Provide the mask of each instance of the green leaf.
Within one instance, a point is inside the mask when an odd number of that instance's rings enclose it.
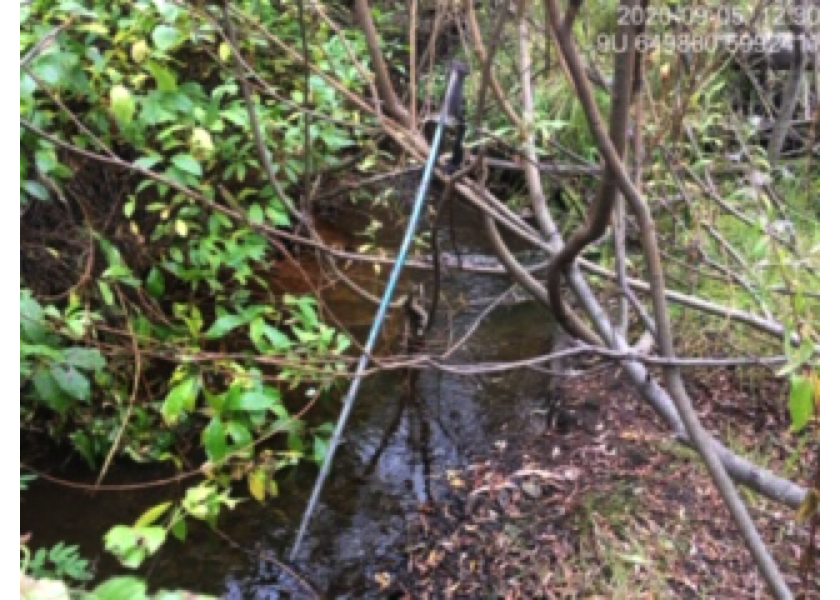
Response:
[[[133,97],[130,91],[122,85],[116,85],[110,90],[111,110],[119,123],[125,125],[131,121],[135,113],[136,105]]]
[[[224,459],[228,452],[228,448],[225,428],[221,421],[218,417],[214,417],[204,430],[202,434],[202,440],[208,455],[211,460],[215,462],[219,462]]]
[[[182,518],[173,524],[170,530],[175,538],[184,543],[187,535],[187,524],[186,519]]]
[[[313,441],[312,454],[312,458],[317,464],[321,465],[325,458],[328,447],[327,443],[323,439],[319,437],[315,437]]]
[[[165,541],[166,537],[166,530],[162,527],[135,527],[135,530],[139,533],[142,542],[151,554],[155,553],[162,545]]]
[[[148,274],[146,281],[146,288],[153,297],[160,298],[164,295],[165,289],[165,280],[162,271],[157,267],[153,267]]]
[[[156,48],[163,52],[167,52],[176,45],[177,45],[180,40],[181,34],[176,28],[166,25],[160,25],[155,28],[152,34],[152,39]]]
[[[298,306],[301,311],[302,321],[307,328],[315,328],[320,322],[319,318],[313,307],[314,301],[310,298],[301,298]]]
[[[140,566],[147,556],[146,550],[140,546],[140,542],[133,529],[125,526],[116,526],[109,531],[105,537],[106,550],[115,555],[115,556],[123,566],[134,569]],[[117,596],[109,596],[115,598],[124,596],[121,595]],[[146,598],[144,594],[141,598]]]
[[[257,317],[249,324],[249,336],[252,342],[255,346],[259,346],[263,336],[266,325],[265,320],[261,317]]]
[[[291,346],[291,342],[287,336],[272,326],[266,324],[263,330],[263,333],[270,342],[273,348],[277,350],[288,350]]]
[[[98,586],[88,597],[91,600],[146,600],[146,584],[141,580],[131,577],[117,577],[109,580]]]
[[[179,154],[172,157],[172,162],[178,169],[199,177],[202,175],[202,170],[201,166],[195,158],[187,154]]]
[[[121,564],[129,568],[138,568],[148,556],[156,552],[166,539],[166,530],[162,527],[157,526],[151,527],[130,527],[119,525],[111,529],[105,536],[106,549],[117,557]]]
[[[21,341],[20,344],[20,353],[21,361],[28,361],[34,358],[43,358],[53,362],[60,361],[63,357],[61,350],[43,345],[31,344]]]
[[[89,436],[82,431],[77,431],[70,436],[70,437],[76,449],[82,456],[84,458],[91,470],[95,470],[97,466],[97,455],[94,447],[94,443]]]
[[[133,529],[127,526],[119,525],[112,528],[105,536],[105,541],[109,549],[118,550],[126,550],[137,544],[137,537]]]
[[[114,306],[114,296],[112,291],[110,287],[107,282],[101,280],[97,282],[101,294],[106,305],[110,306]]]
[[[148,170],[152,168],[162,160],[162,157],[158,156],[150,156],[137,159],[132,164],[137,167]]]
[[[206,339],[217,339],[226,335],[234,329],[242,325],[246,322],[245,318],[239,315],[225,315],[218,318],[209,330],[205,334]]]
[[[316,342],[319,338],[318,334],[310,332],[305,331],[297,327],[292,327],[293,330],[296,336],[301,342],[306,343]]]
[[[167,425],[172,425],[177,422],[183,411],[192,412],[195,408],[195,402],[200,388],[198,375],[189,377],[171,389],[165,400],[161,409],[162,414]]]
[[[259,224],[264,224],[264,216],[263,211],[261,206],[257,204],[252,204],[248,210],[248,217],[251,222]]]
[[[227,433],[233,441],[234,446],[237,450],[248,446],[254,440],[248,427],[236,421],[230,421],[226,423]]]
[[[814,413],[814,389],[810,378],[794,375],[791,379],[791,384],[789,400],[789,409],[791,417],[793,430],[797,432],[803,429],[809,422]]]
[[[176,76],[169,70],[157,63],[149,61],[145,66],[155,80],[157,88],[160,92],[178,92],[178,84]]]
[[[277,227],[286,227],[290,226],[291,222],[285,207],[279,209],[275,206],[269,205],[266,209],[266,215],[273,225]]]
[[[104,37],[108,37],[109,32],[107,27],[101,23],[86,23],[79,27],[79,31],[86,31]]]
[[[350,339],[346,336],[342,334],[339,334],[337,344],[337,350],[338,354],[342,354],[349,346],[350,348],[351,343]]]
[[[35,74],[45,83],[51,87],[57,87],[61,84],[65,71],[62,64],[62,59],[60,55],[55,53],[48,55],[44,55],[35,61],[34,70]]]
[[[57,364],[50,367],[50,371],[56,382],[63,392],[78,400],[87,401],[90,397],[90,381],[74,367],[67,365],[61,365]]]
[[[156,7],[164,21],[170,23],[175,22],[183,12],[183,10],[168,0],[153,0]]]
[[[63,361],[69,365],[82,369],[92,371],[97,371],[104,368],[107,364],[99,350],[92,348],[73,347],[63,351]]]
[[[72,398],[63,392],[47,366],[40,366],[35,371],[33,375],[32,380],[35,390],[37,399],[53,410],[62,414],[72,405]]]
[[[21,333],[30,341],[34,343],[41,343],[45,342],[48,335],[48,331],[45,325],[44,313],[40,304],[32,298],[30,292],[21,289],[20,298],[20,323]]]
[[[43,201],[48,201],[50,197],[49,193],[45,186],[38,182],[33,180],[28,180],[23,183],[24,190],[31,196]]]
[[[290,420],[288,412],[284,406],[280,403],[276,403],[271,407],[271,411],[277,418],[277,419],[272,427],[278,430],[287,430],[289,425]]]
[[[260,411],[264,411],[270,407],[279,400],[279,394],[276,393],[272,394],[270,390],[263,390],[261,391],[249,391],[231,398],[226,405],[227,410]]]
[[[172,502],[164,502],[148,510],[136,520],[135,527],[145,527],[151,525],[159,519],[169,508],[172,504]]]

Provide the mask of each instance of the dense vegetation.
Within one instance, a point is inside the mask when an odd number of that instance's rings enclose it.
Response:
[[[21,213],[20,350],[22,444],[54,444],[86,462],[100,486],[117,460],[172,464],[192,485],[180,502],[152,506],[131,525],[115,523],[103,543],[128,569],[137,568],[172,536],[184,541],[195,519],[214,526],[222,513],[245,500],[231,491],[242,480],[256,502],[283,493],[275,475],[304,461],[321,462],[333,427],[321,406],[334,407],[358,348],[311,281],[326,276],[357,289],[337,260],[386,261],[376,235],[394,198],[365,191],[364,182],[427,160],[424,119],[443,91],[447,61],[456,57],[472,66],[466,92],[470,167],[458,176],[437,173],[447,192],[476,207],[509,277],[553,311],[556,320],[591,346],[590,352],[617,359],[635,355],[633,339],[652,333],[660,367],[692,358],[699,367],[718,358],[737,370],[764,366],[782,381],[791,426],[805,448],[818,451],[819,383],[819,69],[808,63],[809,48],[793,47],[790,68],[776,71],[719,51],[678,52],[661,44],[640,57],[595,43],[606,35],[650,35],[661,41],[669,31],[691,31],[705,39],[722,35],[731,23],[699,14],[622,21],[623,8],[591,4],[559,24],[540,3],[520,2],[501,9],[490,3],[357,3],[352,13],[338,2],[226,2],[33,0],[20,8]],[[22,541],[21,572],[35,597],[63,581],[82,587],[93,575],[74,547],[35,548]],[[369,215],[369,244],[338,253],[321,236],[315,222],[334,189],[349,183],[344,201]],[[653,402],[680,439],[703,452],[705,432],[696,433],[683,409],[679,368],[665,366]],[[787,475],[801,485],[786,499],[768,487],[756,491],[799,510],[799,518],[818,523],[818,465],[804,459]],[[546,256],[550,266],[538,279],[515,269],[519,259],[499,236],[499,226]],[[312,292],[288,294],[270,283],[271,266],[279,261],[294,267]],[[117,578],[96,588],[95,598],[145,597],[145,583]],[[762,22],[772,30],[818,28],[810,17],[779,19],[781,8]],[[611,164],[597,129],[606,124],[625,171]],[[723,471],[714,477],[749,484],[718,451]],[[21,464],[22,502],[34,469]],[[581,53],[563,46],[564,31],[579,42]],[[581,82],[573,61],[582,57],[587,71]],[[618,304],[611,321],[598,302]],[[656,366],[636,374],[643,388]],[[319,273],[301,259],[318,254]],[[647,216],[635,203],[634,194],[645,197]],[[570,179],[557,174],[564,165],[576,171]]]

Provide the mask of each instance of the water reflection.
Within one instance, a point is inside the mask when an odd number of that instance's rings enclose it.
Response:
[[[413,383],[405,373],[385,372],[366,380],[310,531],[294,569],[306,578],[306,584],[282,566],[314,483],[315,469],[307,465],[279,480],[280,495],[263,505],[249,501],[221,519],[220,528],[234,544],[199,523],[191,524],[187,543],[169,542],[144,573],[153,589],[180,587],[236,599],[307,598],[307,585],[329,598],[377,596],[376,572],[398,569],[403,557],[402,537],[407,515],[422,505],[437,501],[446,470],[466,467],[472,452],[482,452],[511,431],[530,431],[534,423],[526,415],[543,401],[548,388],[546,377],[528,370],[477,378],[429,371],[419,373]],[[48,511],[57,489],[40,483],[24,497],[21,523],[36,523],[43,545],[59,540],[82,544],[88,555],[101,555],[101,536],[114,523],[134,521],[142,511],[162,499],[177,499],[184,491],[176,486],[148,493],[86,496],[61,490],[63,502],[74,517],[49,523],[39,511]],[[459,363],[520,358],[547,352],[553,335],[541,310],[531,303],[498,308],[451,360]],[[443,276],[444,297],[436,327],[428,341],[431,348],[442,349],[465,332],[484,307],[455,308],[454,299],[496,298],[509,285],[502,279],[452,271]],[[366,336],[365,317],[375,309],[338,291],[332,299],[334,312],[351,323],[353,331]],[[458,234],[463,251],[471,252],[469,233],[475,235],[475,228]],[[118,571],[111,558],[102,555],[100,573]],[[247,497],[244,488],[236,496]]]

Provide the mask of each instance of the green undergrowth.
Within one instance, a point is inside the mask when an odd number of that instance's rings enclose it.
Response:
[[[112,529],[104,543],[128,568],[135,569],[171,535],[185,540],[188,520],[215,524],[223,509],[233,509],[242,499],[231,496],[233,482],[244,481],[252,498],[260,502],[283,492],[275,475],[304,461],[321,463],[332,428],[312,406],[341,393],[349,336],[328,323],[315,294],[291,294],[270,285],[270,266],[283,258],[281,234],[296,226],[294,212],[306,172],[331,168],[345,160],[347,151],[365,143],[365,122],[319,74],[306,75],[284,46],[303,52],[298,12],[266,1],[230,3],[239,44],[235,49],[220,27],[224,19],[218,6],[155,0],[128,2],[35,1],[20,7],[20,81],[21,145],[20,424],[29,441],[70,446],[102,479],[120,462],[159,463],[204,475],[204,481],[187,489],[181,502],[153,507],[133,524]],[[361,91],[364,79],[357,69],[364,47],[361,34],[348,28],[341,38],[312,8],[303,15],[312,63],[351,91]],[[268,184],[236,71],[236,51],[251,67],[250,95],[277,188]],[[306,122],[306,110],[330,117]],[[146,597],[136,584],[129,585],[132,597]],[[36,552],[32,568],[44,562]]]

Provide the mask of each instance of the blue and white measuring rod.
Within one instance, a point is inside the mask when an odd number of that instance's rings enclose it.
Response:
[[[459,61],[453,61],[450,70],[444,102],[420,185],[417,192],[411,217],[385,291],[380,301],[379,307],[350,387],[345,397],[342,410],[331,440],[290,555],[290,560],[295,560],[318,502],[325,482],[330,472],[335,453],[341,439],[342,434],[354,406],[362,375],[368,364],[398,283],[401,272],[416,234],[425,203],[432,176],[440,151],[446,125],[449,120],[449,114],[458,114],[463,97],[463,86],[465,78],[469,71],[468,67]]]

